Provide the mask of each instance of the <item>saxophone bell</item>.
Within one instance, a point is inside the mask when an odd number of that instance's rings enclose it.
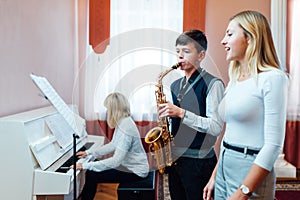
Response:
[[[145,142],[149,144],[149,148],[152,156],[154,156],[156,160],[156,164],[159,171],[159,173],[163,174],[165,170],[164,171],[165,165],[165,156],[163,151],[164,143],[162,136],[163,132],[161,127],[158,126],[153,128],[149,131],[148,132],[145,137]]]

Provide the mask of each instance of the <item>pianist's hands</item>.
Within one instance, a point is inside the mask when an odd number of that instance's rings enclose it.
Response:
[[[85,158],[87,155],[88,154],[84,151],[80,151],[75,154],[80,158]]]
[[[76,153],[76,157],[77,156],[80,158],[85,158],[87,155],[88,154],[84,151],[80,151]],[[76,170],[82,170],[83,169],[82,164],[83,163],[77,163],[76,166]],[[73,169],[74,169],[74,165],[71,165],[70,168]]]
[[[82,163],[77,163],[76,166],[76,170],[82,170],[83,168]],[[74,165],[71,165],[70,168],[73,169],[74,169]]]

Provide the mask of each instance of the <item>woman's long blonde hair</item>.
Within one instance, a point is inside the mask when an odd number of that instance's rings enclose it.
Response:
[[[268,22],[264,15],[256,11],[243,11],[233,16],[230,20],[235,20],[244,31],[244,35],[248,41],[248,46],[245,53],[245,57],[248,61],[247,66],[248,71],[253,77],[257,78],[258,73],[264,71],[271,69],[279,69],[280,67],[279,61],[277,55],[274,44],[270,27]],[[235,60],[230,62],[229,69],[229,74],[230,82],[236,82],[239,77],[240,73],[240,63]]]
[[[127,99],[123,94],[116,92],[114,93],[112,93],[107,96],[104,102],[104,105],[107,109],[107,122],[110,128],[115,128],[120,120],[123,118],[130,116],[130,105]]]

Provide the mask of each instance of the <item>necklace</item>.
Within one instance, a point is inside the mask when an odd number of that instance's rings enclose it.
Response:
[[[250,73],[246,73],[248,74],[242,74],[242,77],[246,77],[250,75]]]
[[[244,78],[244,77],[248,77],[252,74],[249,72],[242,73],[242,72],[241,70],[240,75],[240,76]]]

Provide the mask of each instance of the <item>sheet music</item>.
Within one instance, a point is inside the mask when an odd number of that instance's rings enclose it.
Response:
[[[70,126],[74,132],[75,133],[79,136],[83,136],[84,130],[84,119],[82,118],[71,110],[69,106],[65,103],[45,77],[37,76],[33,74],[29,75],[35,83],[37,85],[44,95],[53,105],[57,110],[63,117]]]
[[[47,124],[49,128],[55,137],[59,145],[64,149],[71,145],[73,140],[73,131],[71,127],[67,124],[65,120],[62,116],[58,114],[59,115],[54,115],[47,118],[46,121]]]

